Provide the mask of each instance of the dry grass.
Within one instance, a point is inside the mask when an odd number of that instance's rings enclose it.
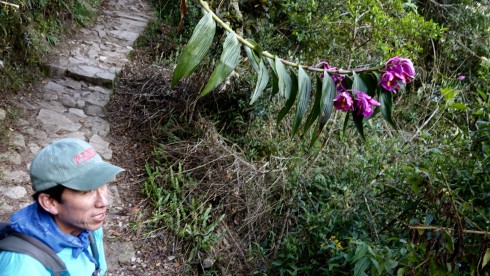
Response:
[[[113,135],[131,137],[145,153],[141,155],[137,165],[143,170],[145,162],[155,163],[154,148],[158,147],[158,154],[165,157],[165,166],[177,168],[180,163],[184,173],[196,182],[188,192],[206,205],[213,205],[213,216],[215,220],[225,213],[225,218],[216,230],[225,234],[209,254],[217,260],[216,266],[222,273],[247,274],[260,264],[260,260],[249,261],[248,256],[250,246],[253,242],[265,240],[272,230],[279,233],[285,224],[275,225],[279,220],[273,212],[278,207],[272,204],[282,204],[279,199],[286,172],[283,164],[284,160],[274,160],[264,163],[253,163],[247,160],[239,147],[223,138],[218,132],[213,124],[200,114],[210,114],[206,109],[207,103],[196,103],[197,92],[202,85],[201,78],[199,73],[171,89],[171,70],[149,64],[151,57],[145,56],[145,50],[141,49],[134,53],[136,60],[121,73],[115,95],[109,108]],[[178,241],[180,251],[186,250]],[[161,186],[169,184],[163,183],[163,176]]]

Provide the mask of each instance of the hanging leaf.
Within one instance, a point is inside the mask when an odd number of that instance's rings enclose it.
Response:
[[[353,119],[355,126],[363,141],[365,141],[364,131],[363,126],[363,121],[364,117],[361,112],[358,115],[358,112],[352,112],[353,118]]]
[[[210,77],[206,86],[201,93],[201,96],[205,96],[227,78],[236,67],[238,63],[240,55],[240,44],[234,32],[230,32],[227,36],[223,45],[223,51],[218,64],[213,72]]]
[[[212,43],[215,34],[216,24],[212,17],[211,13],[206,13],[198,23],[186,47],[179,58],[177,65],[174,71],[172,82],[172,86],[174,86],[179,82],[181,78],[191,75],[198,65],[206,55]]]
[[[279,82],[277,74],[274,72],[273,71],[272,78],[272,96],[276,95],[279,91],[279,87],[278,82]]]
[[[352,90],[354,90],[367,93],[368,91],[367,87],[363,81],[358,74],[354,71],[353,72],[353,79]]]
[[[268,62],[270,67],[272,70],[272,91],[271,96],[273,96],[277,94],[279,90],[278,83],[278,78],[277,73],[275,67],[274,60],[268,57],[266,57],[267,62]]]
[[[291,92],[288,99],[287,100],[284,107],[279,112],[277,120],[276,119],[278,126],[280,122],[284,117],[285,117],[292,107],[296,99],[296,97],[298,93],[298,84],[296,75],[292,72],[292,78],[290,75],[291,83]]]
[[[392,115],[392,107],[393,103],[392,101],[393,97],[392,93],[383,89],[380,94],[380,102],[381,112],[384,119],[396,130],[397,130],[396,124],[393,120]]]
[[[260,61],[259,68],[258,77],[255,89],[253,93],[252,94],[250,104],[253,104],[262,94],[268,83],[269,79],[269,74],[264,62],[262,58]]]
[[[276,55],[275,60],[275,68],[278,78],[278,83],[280,95],[287,99],[289,98],[289,95],[291,91],[291,78],[287,71],[287,70],[284,65]]]
[[[258,56],[257,51],[255,51],[252,49],[248,47],[244,47],[246,53],[249,60],[250,61],[253,68],[258,74],[260,69],[259,63],[260,65],[261,58],[260,51]],[[255,48],[258,48],[259,47],[257,43],[255,41],[248,39],[247,40],[248,42],[252,44]]]
[[[310,99],[312,86],[311,79],[301,66],[300,66],[298,70],[298,102],[296,108],[296,114],[294,119],[292,132],[293,136],[295,135],[308,108],[309,103]]]
[[[326,122],[330,117],[333,110],[333,101],[337,95],[336,90],[336,86],[331,76],[325,70],[324,72],[324,76],[322,84],[322,99],[321,103],[322,117],[324,117],[325,124]],[[319,130],[320,132],[324,125],[320,126]]]
[[[485,256],[484,254],[482,265],[482,270],[490,261],[490,249],[489,247],[486,251]]]
[[[322,89],[322,83],[320,78],[317,74],[316,81],[316,87],[315,100],[311,111],[305,123],[303,131],[303,135],[305,134],[314,122],[320,115],[321,111],[321,107]]]
[[[312,136],[312,141],[309,143],[311,147],[316,141],[331,115],[333,110],[333,101],[337,95],[336,91],[336,87],[334,82],[331,76],[324,70],[324,77],[322,83],[322,98],[320,102],[320,107],[321,113],[316,130]]]
[[[348,111],[345,116],[345,120],[344,121],[342,134],[345,138],[345,135],[348,123],[350,116],[351,111]]]
[[[359,75],[361,79],[366,86],[367,92],[366,92],[369,96],[374,97],[376,93],[376,89],[378,89],[378,81],[375,75],[371,73],[364,73],[366,74],[361,74]]]

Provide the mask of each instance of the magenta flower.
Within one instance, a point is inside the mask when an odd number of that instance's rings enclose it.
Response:
[[[397,90],[400,90],[400,87],[397,81],[396,80],[395,75],[391,72],[387,72],[383,74],[381,78],[380,85],[386,90],[391,92],[396,93]]]
[[[412,62],[408,59],[403,58],[399,57],[393,57],[386,62],[385,67],[384,73],[380,81],[381,86],[388,91],[395,93],[401,89],[399,83],[407,84],[413,81],[415,77],[415,70]]]
[[[347,85],[345,81],[345,76],[341,74],[334,74],[330,76],[332,77],[332,79],[336,86],[336,90],[338,94],[339,93],[346,91],[347,87]],[[329,70],[338,70],[338,68],[336,67],[332,67],[325,61],[323,61],[316,65],[316,67],[322,68]],[[323,72],[321,75],[321,78],[325,77],[324,76]]]
[[[373,106],[380,106],[380,103],[375,100],[364,92],[357,92],[355,100],[355,108],[357,111],[357,115],[361,114],[366,118],[370,117],[373,114],[374,110]]]
[[[464,75],[460,75],[457,79],[461,81],[464,81],[465,80],[465,76]]]
[[[390,71],[398,78],[404,83],[410,83],[415,77],[415,70],[412,62],[408,59],[403,58],[399,57],[393,57],[386,62],[385,67],[386,71]]]
[[[345,112],[349,111],[354,109],[353,101],[351,95],[347,92],[342,92],[338,94],[338,95],[333,101],[333,105],[337,110],[341,110]]]

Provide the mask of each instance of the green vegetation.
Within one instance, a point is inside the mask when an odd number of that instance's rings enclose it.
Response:
[[[417,73],[415,80],[406,90],[393,95],[393,123],[398,127],[397,132],[378,114],[365,121],[366,141],[355,135],[355,126],[343,126],[345,113],[334,113],[316,143],[310,146],[308,135],[293,138],[294,113],[286,116],[278,125],[275,118],[286,102],[275,94],[270,84],[252,106],[248,104],[258,78],[248,63],[240,62],[235,70],[238,74],[198,101],[189,119],[198,112],[199,122],[185,126],[196,129],[194,136],[173,135],[172,141],[197,150],[178,153],[169,149],[168,136],[156,138],[167,149],[165,155],[155,154],[151,171],[162,170],[178,163],[189,178],[198,182],[190,186],[179,186],[183,194],[192,193],[192,201],[211,203],[210,211],[197,216],[217,223],[216,236],[211,248],[195,247],[206,256],[213,255],[219,260],[212,271],[277,275],[421,275],[489,275],[490,197],[490,122],[489,41],[490,21],[488,4],[478,1],[372,1],[368,0],[339,1],[241,1],[238,10],[235,1],[220,4],[218,15],[243,37],[253,39],[263,50],[291,61],[314,65],[323,60],[336,67],[343,68],[377,65],[396,55],[413,60]],[[183,47],[201,16],[194,3],[189,3],[181,34],[173,38]],[[212,71],[199,66],[189,80],[202,84],[180,92],[196,96],[202,91]],[[212,44],[207,52],[217,67],[226,33],[217,27],[219,42]],[[179,4],[155,1],[155,5],[175,17],[166,19],[167,23],[178,25]],[[150,199],[169,198],[174,192],[159,194],[145,192]],[[238,240],[235,250],[223,251],[223,242]],[[161,189],[170,189],[172,181],[160,181]],[[174,215],[172,204],[167,204],[163,213]],[[182,47],[164,65],[171,66]],[[165,204],[155,204],[160,212]],[[200,65],[210,63],[206,58]],[[206,172],[216,172],[206,177]]]
[[[56,44],[59,38],[74,28],[87,24],[95,14],[99,1],[93,0],[48,1],[42,0],[22,1],[3,1],[0,5],[0,61],[2,61],[0,89],[1,93],[20,91],[24,84],[35,79],[40,73],[39,62],[45,54],[49,52],[50,46]]]

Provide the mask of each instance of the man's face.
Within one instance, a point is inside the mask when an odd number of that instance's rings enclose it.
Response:
[[[107,185],[103,185],[96,190],[86,191],[79,191],[67,188],[63,191],[61,203],[56,203],[57,214],[54,214],[54,218],[58,226],[63,233],[70,234],[77,236],[84,229],[92,231],[101,227],[106,216],[106,212],[108,205],[108,197],[109,195]]]

